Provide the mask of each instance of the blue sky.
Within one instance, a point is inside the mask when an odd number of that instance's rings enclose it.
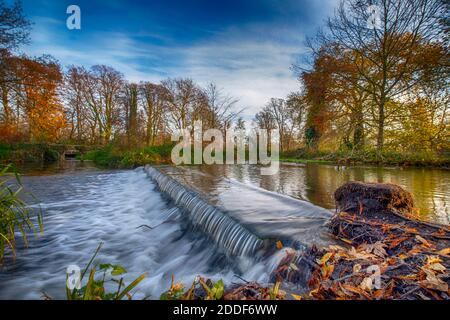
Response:
[[[24,48],[25,52],[31,55],[51,54],[65,66],[72,64],[88,66],[96,64],[111,65],[123,73],[129,81],[147,80],[156,82],[168,77],[191,77],[201,85],[213,81],[226,92],[239,99],[239,107],[247,108],[243,115],[249,119],[272,97],[283,97],[290,92],[298,89],[299,85],[294,74],[290,68],[305,51],[304,44],[305,35],[313,34],[327,16],[333,12],[338,0],[225,0],[219,1],[207,0],[163,0],[135,1],[111,0],[107,1],[93,0],[74,0],[70,1],[52,0],[23,0],[24,12],[34,23],[31,44]],[[81,8],[81,30],[67,30],[66,25],[66,9],[73,3]]]

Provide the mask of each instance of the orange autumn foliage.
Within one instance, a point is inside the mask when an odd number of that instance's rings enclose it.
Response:
[[[26,58],[16,58],[17,73],[20,79],[21,95],[21,102],[27,116],[28,132],[31,140],[38,141],[53,142],[59,139],[61,131],[66,125],[64,110],[63,106],[58,95],[58,88],[62,80],[62,74],[58,64],[44,57],[40,59],[34,60]]]

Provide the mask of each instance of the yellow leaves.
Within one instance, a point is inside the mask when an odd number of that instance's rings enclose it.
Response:
[[[428,265],[434,264],[442,262],[441,258],[438,256],[427,256],[427,265]]]
[[[323,279],[329,279],[331,276],[334,270],[334,265],[332,264],[328,265],[325,265],[321,268],[322,276]]]
[[[302,296],[291,293],[291,296],[296,300],[302,300]]]
[[[418,279],[418,275],[416,274],[407,274],[409,275],[399,276],[396,278],[403,280],[407,280],[414,281]]]
[[[438,256],[427,256],[427,262],[424,268],[438,272],[444,272],[446,271],[446,267],[441,264],[442,261],[440,257]]]
[[[350,240],[344,238],[340,238],[338,239],[348,244],[352,244],[353,242]]]
[[[174,291],[180,291],[184,289],[184,284],[182,283],[175,283],[174,285],[173,283],[171,290]]]
[[[399,259],[404,260],[408,258],[408,255],[402,253],[401,255],[400,253],[399,257],[398,255]]]
[[[356,264],[354,265],[353,266],[353,273],[359,273],[361,271],[362,267],[360,264]]]
[[[335,252],[331,251],[333,252],[328,252],[319,260],[317,260],[317,262],[321,267],[320,271],[321,269],[322,279],[324,279],[325,280],[330,278],[334,270],[334,266],[332,263],[326,264],[334,257],[335,253]]]
[[[441,255],[446,256],[450,255],[450,248],[447,248],[443,249],[438,252],[437,253]]]
[[[326,253],[319,261],[318,259],[318,264],[321,265],[325,265],[328,261],[334,254],[334,252],[330,252]]]
[[[434,264],[428,266],[428,269],[439,272],[445,272],[446,270],[445,266],[441,265],[443,264],[438,263],[434,263]]]
[[[283,249],[283,243],[281,241],[277,241],[276,244],[277,249],[279,250]]]

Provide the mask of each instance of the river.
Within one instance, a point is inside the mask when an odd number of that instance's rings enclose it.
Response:
[[[45,232],[36,238],[31,237],[28,249],[18,240],[18,254],[14,262],[10,259],[0,272],[0,299],[41,299],[43,292],[56,299],[64,299],[66,266],[73,264],[85,266],[101,240],[104,244],[96,262],[119,264],[128,270],[125,280],[129,281],[146,271],[149,275],[141,284],[135,294],[135,298],[149,297],[154,299],[170,285],[171,276],[189,285],[198,273],[214,279],[224,278],[228,283],[241,281],[234,275],[250,280],[268,282],[270,273],[285,250],[266,256],[242,254],[236,247],[248,247],[251,240],[255,243],[264,238],[284,238],[307,243],[328,243],[322,228],[333,207],[333,192],[342,183],[351,180],[399,183],[412,193],[424,220],[450,224],[450,171],[430,169],[410,169],[363,167],[340,167],[325,165],[282,165],[279,174],[272,176],[260,176],[258,167],[251,166],[207,166],[176,169],[165,167],[159,169],[184,185],[195,190],[210,203],[233,218],[226,224],[215,210],[208,219],[210,226],[202,228],[203,220],[188,216],[159,190],[155,181],[151,179],[141,167],[135,170],[100,170],[87,163],[68,162],[63,165],[37,168],[24,168],[23,185],[35,195],[44,214]],[[220,220],[222,231],[210,224]],[[222,238],[215,237],[218,232]]]

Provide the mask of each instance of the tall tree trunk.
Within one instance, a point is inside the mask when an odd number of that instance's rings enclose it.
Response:
[[[355,121],[355,126],[353,136],[353,140],[354,150],[357,151],[361,151],[364,147],[364,140],[365,136],[364,127],[364,121],[363,114],[362,110],[357,110],[356,113],[354,121]]]
[[[384,137],[385,117],[385,106],[386,100],[384,96],[382,96],[380,100],[379,107],[378,129],[377,140],[377,153],[380,158],[381,155],[383,150],[384,144]]]
[[[9,106],[8,94],[8,90],[7,89],[3,87],[2,90],[2,101],[4,112],[4,124],[7,126],[11,125],[10,124],[11,119],[12,115],[12,112]]]

